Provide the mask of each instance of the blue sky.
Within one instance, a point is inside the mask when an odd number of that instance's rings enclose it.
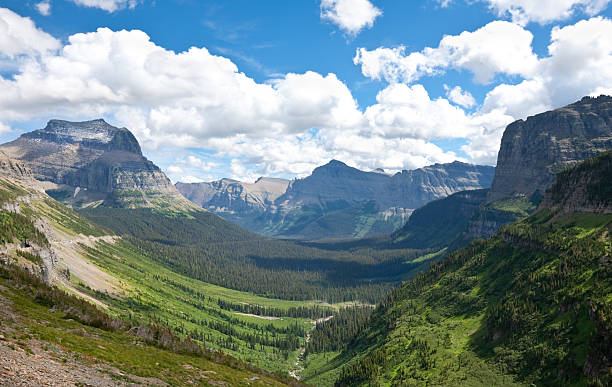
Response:
[[[125,0],[0,0],[0,85],[7,91],[0,101],[0,140],[9,141],[24,132],[42,127],[47,120],[54,117],[77,120],[104,117],[109,123],[130,128],[142,143],[146,155],[164,169],[173,180],[208,180],[229,176],[250,181],[261,175],[290,177],[307,175],[314,167],[336,158],[363,169],[382,167],[393,172],[456,159],[494,165],[503,127],[513,120],[573,102],[583,96],[612,91],[612,11],[608,0],[433,0],[411,1],[324,0],[267,1]]]

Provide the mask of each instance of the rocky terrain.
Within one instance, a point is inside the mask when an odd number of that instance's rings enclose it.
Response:
[[[596,98],[586,97],[568,106],[514,122],[507,127],[502,138],[494,180],[486,201],[470,223],[465,236],[467,240],[486,238],[496,233],[501,226],[525,216],[536,208],[539,200],[547,189],[551,187],[556,173],[579,162],[593,157],[612,148],[612,96],[600,96]]]
[[[514,122],[507,127],[502,138],[495,175],[487,202],[491,202],[514,196],[530,197],[538,191],[541,195],[552,185],[556,172],[579,161],[591,158],[602,152],[612,148],[612,96],[601,96],[596,98],[586,97],[571,105]]]
[[[35,178],[42,181],[49,181],[56,185],[51,193],[56,197],[76,206],[98,205],[100,204],[133,208],[142,207],[189,207],[189,203],[181,196],[161,170],[143,156],[137,140],[128,129],[111,126],[101,119],[91,121],[77,122],[50,120],[45,128],[24,134],[14,141],[0,145],[0,149],[14,159],[21,161],[31,169]]]
[[[318,167],[306,178],[289,181],[281,179],[261,178],[252,185],[227,179],[209,183],[197,183],[193,184],[177,183],[176,187],[191,201],[253,231],[266,235],[305,239],[340,238],[362,237],[391,232],[402,225],[414,210],[433,200],[445,197],[459,191],[490,187],[493,175],[493,168],[456,162],[448,164],[437,164],[414,170],[389,175],[380,170],[368,172],[351,167],[337,160],[331,160],[328,164]]]

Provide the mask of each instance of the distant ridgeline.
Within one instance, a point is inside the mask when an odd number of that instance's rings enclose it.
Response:
[[[333,160],[326,165],[316,168],[311,175],[305,178],[291,181],[271,178],[261,178],[252,184],[226,179],[208,183],[176,184],[177,189],[195,203],[250,230],[265,235],[286,238],[309,240],[357,238],[389,233],[403,225],[412,211],[433,200],[445,197],[459,191],[488,188],[493,179],[493,167],[456,163],[438,164],[389,176],[381,170],[366,172],[348,166],[340,161]]]
[[[311,376],[304,381],[314,384],[329,384],[334,379],[337,386],[386,385],[502,385],[610,385],[612,381],[612,302],[612,152],[607,152],[571,168],[561,171],[533,214],[522,220],[503,227],[497,235],[487,240],[478,240],[435,263],[426,271],[390,293],[374,312],[358,334],[343,341],[347,344],[339,355],[334,351],[314,358],[321,372],[305,372]]]

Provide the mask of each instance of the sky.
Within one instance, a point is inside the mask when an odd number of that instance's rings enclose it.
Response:
[[[261,176],[293,178],[307,175],[333,158],[364,170],[380,168],[393,172],[457,160],[473,163],[495,165],[503,129],[511,122],[591,96],[612,93],[612,0],[231,0],[0,0],[0,142],[10,141],[25,132],[41,128],[52,118],[77,121],[104,118],[109,124],[130,129],[141,143],[144,155],[162,168],[174,182],[208,181],[228,177],[251,182]]]

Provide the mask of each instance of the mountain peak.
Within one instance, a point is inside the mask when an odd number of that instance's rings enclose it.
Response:
[[[109,151],[124,151],[142,155],[140,146],[134,135],[127,128],[118,128],[109,124],[102,118],[93,120],[77,122],[55,119],[49,120],[45,128],[24,134],[22,137],[32,139],[40,139],[60,144],[79,144],[98,149]]]

